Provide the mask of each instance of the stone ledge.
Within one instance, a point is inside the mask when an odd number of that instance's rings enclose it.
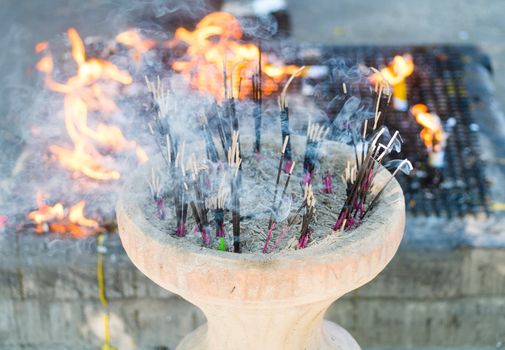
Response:
[[[359,290],[360,297],[373,298],[426,299],[432,300],[467,297],[505,296],[505,249],[473,249],[469,248],[443,249],[414,248],[408,245],[404,245],[385,272],[379,275],[373,283],[374,288],[364,288]],[[47,255],[49,248],[39,247],[38,254],[33,254],[28,247],[34,245],[38,247],[41,237],[23,238],[23,251],[20,256],[15,250],[0,249],[0,295],[2,299],[17,300],[36,299],[65,300],[97,300],[98,291],[96,281],[96,254],[91,243],[86,251],[74,251],[70,260],[64,251]],[[169,298],[170,294],[152,283],[133,266],[120,247],[117,236],[113,236],[107,243],[110,251],[105,257],[105,264],[107,295],[110,300],[129,298]],[[4,247],[16,243],[4,238]]]
[[[461,248],[426,249],[404,244],[389,266],[372,282],[334,304],[327,317],[348,329],[364,347],[399,345],[416,347],[425,346],[457,346],[471,345],[478,347],[492,346],[505,339],[505,249]],[[22,237],[19,251],[7,248],[17,245],[4,236],[0,249],[0,339],[13,350],[16,346],[36,344],[41,347],[55,348],[65,340],[69,346],[86,349],[87,344],[100,345],[98,335],[101,331],[100,306],[96,281],[96,255],[94,242],[80,243],[60,242],[59,251],[48,254],[48,239],[44,237]],[[112,338],[115,342],[130,340],[140,349],[152,349],[160,345],[175,346],[182,336],[204,321],[201,313],[182,299],[161,289],[141,274],[131,263],[120,247],[117,235],[107,240],[108,252],[105,257],[106,285],[113,321]]]

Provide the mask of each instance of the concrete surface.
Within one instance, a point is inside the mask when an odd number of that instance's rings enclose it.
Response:
[[[499,348],[505,340],[505,249],[455,249],[425,250],[405,246],[376,280],[334,303],[326,317],[342,325],[358,340],[364,349],[380,348],[385,349],[462,348],[466,346],[474,349]],[[4,236],[1,241],[0,258],[0,349],[44,349],[96,349],[99,345],[102,330],[96,278],[96,248],[93,239],[77,243],[21,235],[17,244],[12,236]],[[172,347],[187,333],[203,322],[203,315],[189,304],[152,283],[133,266],[120,247],[117,235],[107,242],[108,250],[105,260],[107,295],[110,301],[112,342],[122,349],[141,349],[152,350],[161,345]]]

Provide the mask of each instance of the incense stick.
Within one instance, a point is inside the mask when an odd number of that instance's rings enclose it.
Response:
[[[260,43],[258,53],[258,64],[257,73],[252,75],[252,90],[254,106],[253,113],[255,132],[255,150],[256,154],[259,154],[261,150],[261,135],[262,113],[262,56],[261,45]]]
[[[300,74],[300,73],[307,67],[303,66],[292,74],[285,85],[278,99],[278,103],[280,111],[281,134],[284,141],[287,136],[290,136],[289,118],[289,114],[288,103],[286,97],[287,91],[294,78]],[[288,140],[285,153],[286,165],[285,172],[288,172],[288,170],[291,166],[292,159],[291,148],[291,143],[289,139]]]
[[[277,199],[278,188],[282,167],[288,142],[289,142],[289,136],[286,136],[283,143],[281,151],[277,173],[275,186],[274,193],[271,210],[271,214],[269,219],[267,236],[263,250],[263,254],[267,252],[267,248],[271,237],[272,231],[274,228],[274,215],[276,215],[276,208],[275,204]]]

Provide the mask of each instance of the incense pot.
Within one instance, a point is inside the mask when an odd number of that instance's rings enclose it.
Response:
[[[145,189],[145,178],[150,170],[150,165],[143,165],[126,182],[117,204],[117,217],[121,241],[129,257],[139,270],[160,286],[182,297],[202,310],[208,322],[186,336],[178,346],[178,350],[194,349],[219,350],[292,349],[317,350],[342,349],[351,350],[360,349],[359,345],[345,329],[323,318],[326,311],[335,300],[370,281],[388,264],[395,254],[403,235],[405,220],[405,211],[403,195],[399,185],[394,179],[387,187],[387,198],[381,200],[374,212],[358,227],[347,232],[339,233],[340,237],[331,244],[318,244],[299,250],[272,254],[248,253],[240,254],[202,248],[171,236],[152,225],[146,217],[139,197]],[[377,184],[386,183],[390,176],[385,170],[376,175]],[[345,163],[351,154],[342,152],[335,155]]]

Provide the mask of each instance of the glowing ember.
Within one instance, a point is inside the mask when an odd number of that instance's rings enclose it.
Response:
[[[240,23],[233,15],[223,12],[214,12],[203,18],[197,25],[194,31],[189,31],[184,28],[177,28],[174,38],[166,44],[169,49],[181,44],[187,45],[186,60],[177,61],[172,64],[172,68],[183,75],[191,84],[193,88],[212,94],[220,102],[224,97],[223,87],[224,83],[223,71],[227,72],[227,86],[232,86],[233,91],[230,91],[234,97],[242,97],[250,95],[252,90],[252,84],[249,77],[258,70],[257,64],[260,53],[258,46],[251,44],[239,43],[243,35]],[[278,90],[278,84],[286,77],[297,71],[299,67],[292,65],[284,66],[269,63],[267,55],[261,53],[261,69],[264,74],[262,87],[264,95],[269,95]]]
[[[151,39],[143,38],[140,34],[136,29],[131,29],[118,34],[115,38],[117,42],[129,47],[132,49],[132,55],[133,59],[137,65],[141,63],[142,55],[151,49],[156,46],[156,41]]]
[[[75,238],[82,238],[97,233],[100,229],[98,222],[94,220],[85,217],[84,213],[85,201],[81,201],[74,205],[67,211],[61,203],[58,203],[53,206],[47,205],[42,194],[37,193],[37,198],[38,210],[30,212],[27,216],[27,218],[36,224],[36,232],[40,234],[49,231],[65,234],[70,234]]]
[[[64,104],[65,124],[68,134],[74,145],[73,149],[68,148],[57,145],[51,145],[50,150],[64,167],[70,170],[79,172],[91,178],[98,180],[108,180],[117,179],[121,176],[118,170],[111,168],[105,154],[115,151],[134,151],[141,163],[147,159],[145,152],[133,141],[127,141],[118,127],[102,123],[98,123],[95,130],[88,125],[88,112],[100,112],[104,117],[118,110],[114,100],[121,85],[128,85],[132,83],[132,79],[128,72],[123,71],[109,61],[93,58],[87,58],[84,45],[76,30],[71,27],[67,32],[72,45],[72,56],[77,66],[77,73],[64,83],[57,82],[52,78],[53,66],[53,59],[46,42],[38,43],[34,51],[44,54],[35,67],[45,74],[45,83],[49,89],[65,94]]]

